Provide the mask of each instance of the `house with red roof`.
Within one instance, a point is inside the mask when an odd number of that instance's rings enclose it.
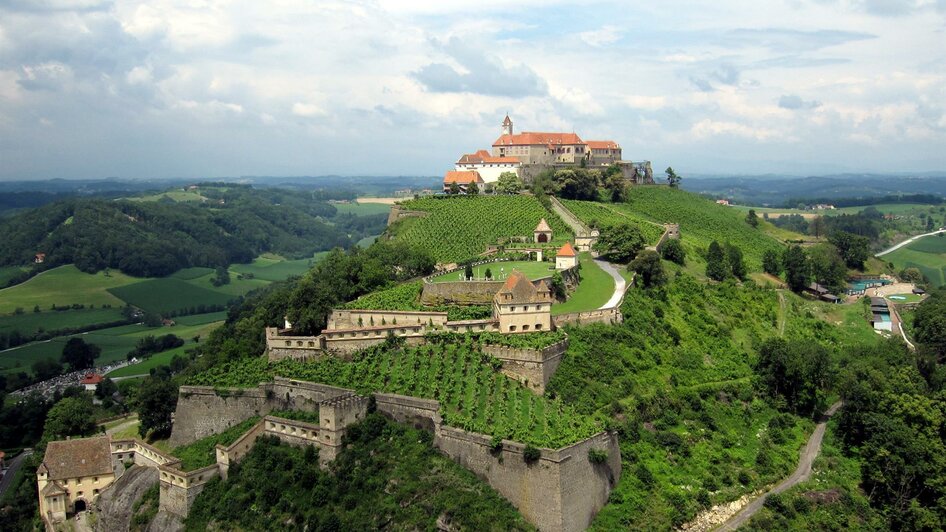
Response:
[[[95,373],[89,372],[84,375],[80,380],[80,384],[88,391],[95,391],[97,385],[104,380],[103,376]]]
[[[446,193],[450,192],[451,186],[454,182],[459,188],[461,193],[466,194],[471,184],[475,183],[481,190],[485,182],[476,170],[460,171],[455,170],[446,172],[443,183],[443,191]]]
[[[575,249],[570,242],[566,242],[558,251],[556,254],[556,270],[565,270],[578,266],[578,255]]]

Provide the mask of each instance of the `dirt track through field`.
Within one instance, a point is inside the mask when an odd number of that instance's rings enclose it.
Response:
[[[754,514],[762,508],[766,499],[769,495],[781,493],[794,486],[809,479],[812,472],[812,466],[820,451],[828,420],[833,416],[843,404],[839,401],[832,405],[823,415],[809,439],[806,445],[801,451],[798,465],[793,473],[770,490],[749,503],[746,507],[733,516],[716,530],[721,531],[733,531],[748,522]]]

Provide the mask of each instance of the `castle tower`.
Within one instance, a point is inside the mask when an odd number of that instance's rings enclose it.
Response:
[[[512,135],[514,132],[513,126],[513,122],[507,114],[502,124],[502,135]]]

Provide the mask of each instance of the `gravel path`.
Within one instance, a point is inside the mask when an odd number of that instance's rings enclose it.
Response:
[[[615,286],[614,291],[610,299],[598,309],[600,310],[609,309],[618,305],[624,294],[626,287],[626,282],[617,269],[615,265],[606,261],[598,259],[594,259],[595,263],[610,275],[611,275],[615,282]]]
[[[754,500],[717,529],[719,531],[732,531],[747,523],[751,517],[761,509],[767,497],[772,494],[780,493],[810,478],[812,471],[812,464],[820,452],[822,442],[826,428],[827,421],[838,411],[842,404],[839,400],[825,412],[805,446],[800,453],[799,463],[796,469],[791,475],[767,492]]]

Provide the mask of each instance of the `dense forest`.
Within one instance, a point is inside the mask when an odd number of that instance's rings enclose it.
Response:
[[[225,185],[200,187],[201,201],[188,202],[85,199],[71,199],[52,203],[0,222],[0,233],[7,235],[0,243],[0,265],[21,265],[31,263],[36,253],[46,253],[43,269],[73,262],[81,271],[94,272],[107,268],[117,269],[134,276],[164,276],[182,268],[196,266],[215,267],[250,261],[261,253],[270,252],[292,259],[310,257],[317,251],[350,246],[358,239],[382,231],[385,221],[382,215],[367,217],[339,216],[332,205],[318,199],[319,194],[275,189],[256,190],[246,186]]]

